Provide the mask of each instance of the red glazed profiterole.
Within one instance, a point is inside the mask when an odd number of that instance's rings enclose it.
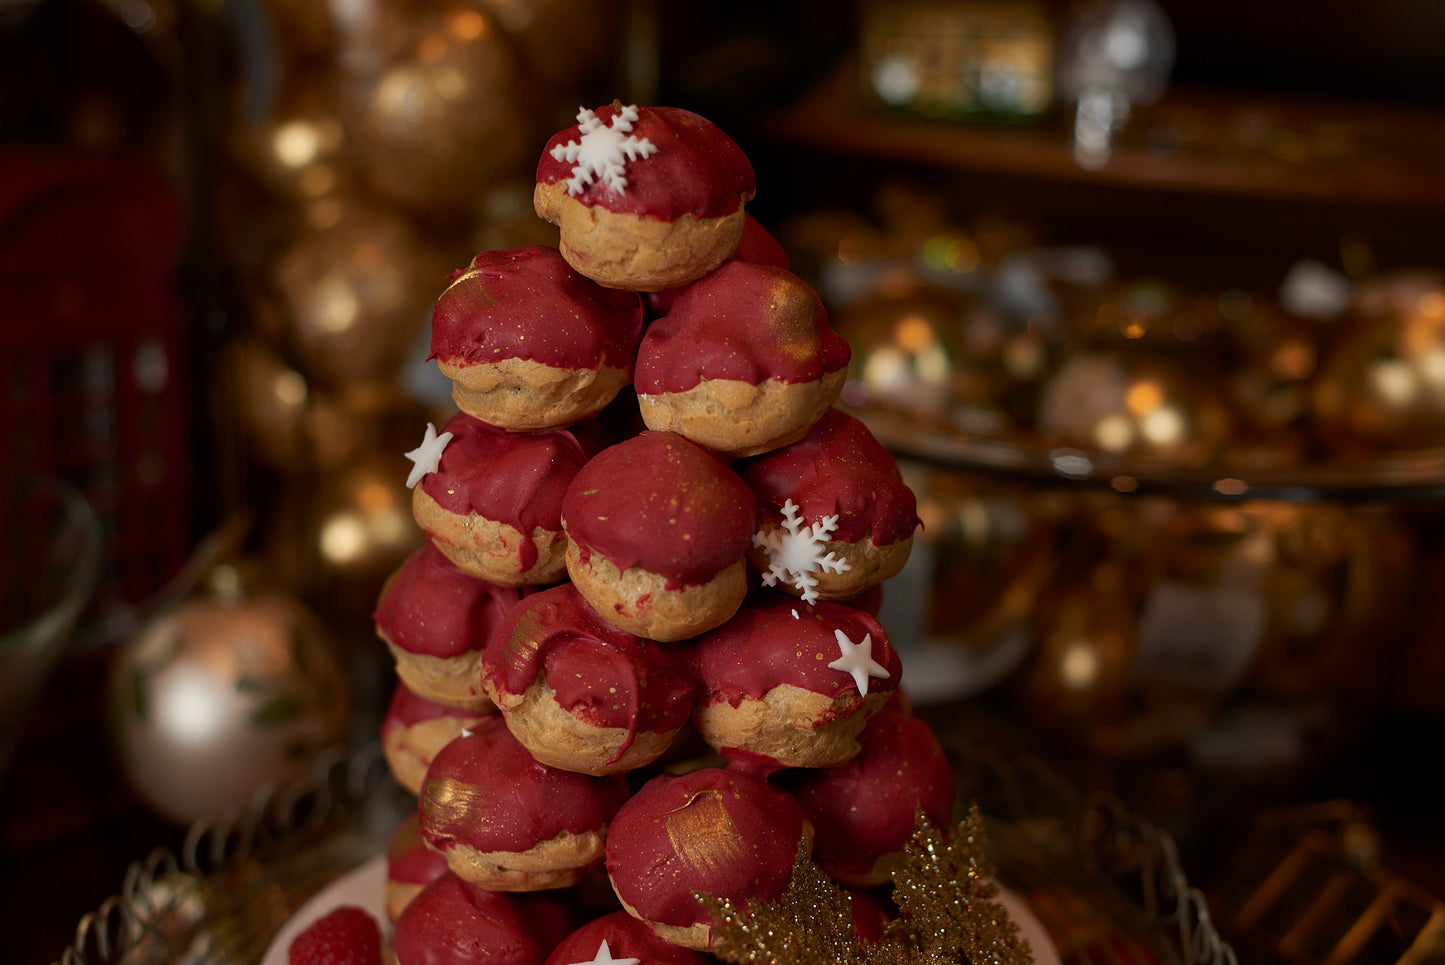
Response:
[[[496,713],[491,707],[479,711],[465,710],[447,706],[416,695],[403,682],[397,682],[380,727],[380,735],[384,757],[393,776],[401,786],[418,795],[427,768],[437,752],[464,730],[471,728],[485,716]]]
[[[510,432],[460,413],[443,426],[452,436],[442,453],[437,470],[426,474],[413,491],[413,516],[435,546],[459,568],[473,576],[504,586],[539,585],[558,581],[565,573],[565,539],[560,520],[563,494],[582,465],[602,447],[600,430],[592,426],[537,432]]]
[[[593,962],[600,952],[602,941],[607,943],[609,956],[614,959],[636,958],[647,965],[712,965],[713,960],[697,951],[677,945],[662,938],[648,925],[624,911],[616,911],[601,916],[586,924],[562,939],[547,958],[546,965],[574,965]]]
[[[542,965],[558,934],[570,927],[567,912],[548,894],[510,894],[479,887],[448,871],[427,885],[407,906],[394,924],[393,945],[398,965]]]
[[[838,602],[821,602],[811,607],[777,594],[744,605],[730,621],[684,645],[686,658],[704,690],[694,710],[693,722],[704,740],[731,763],[765,771],[782,767],[832,767],[851,759],[859,750],[857,736],[898,686],[902,664],[877,620],[867,612]],[[866,691],[861,690],[853,672],[829,666],[845,658],[845,648],[871,660],[879,670],[861,675]]]
[[[813,858],[832,878],[848,886],[864,888],[886,883],[904,861],[904,850],[914,834],[916,812],[921,809],[934,827],[947,832],[951,824],[957,791],[951,766],[933,730],[923,720],[885,709],[874,716],[858,738],[861,750],[853,759],[835,768],[791,770],[779,778],[780,785],[792,793],[816,829]]]
[[[681,286],[706,274],[735,252],[744,226],[744,206],[757,190],[752,166],[736,143],[707,119],[687,110],[670,107],[613,104],[579,112],[578,123],[554,134],[544,147],[536,172],[534,206],[539,217],[559,226],[561,253],[579,272],[607,287],[651,292]]]
[[[756,502],[750,490],[721,459],[676,434],[647,431],[602,451],[579,471],[563,500],[562,521],[568,537],[567,570],[578,591],[605,620],[639,637],[667,642],[687,638],[724,622],[739,607],[747,588],[745,556],[756,526]]]
[[[573,270],[557,250],[543,245],[479,252],[466,269],[455,273],[433,308],[431,354],[441,372],[453,380],[453,397],[460,409],[483,421],[517,432],[565,427],[597,414],[628,384],[643,323],[643,308],[640,295],[601,287]]]
[[[525,891],[567,887],[580,881],[588,867],[602,860],[608,822],[628,796],[628,783],[619,775],[599,777],[561,770],[536,761],[498,717],[482,722],[476,730],[452,741],[436,755],[425,777],[419,802],[421,832],[429,845],[445,855],[452,870],[465,879],[494,890]]]
[[[795,517],[807,526],[835,516],[835,524],[820,552],[831,553],[847,565],[842,572],[821,569],[813,574],[817,599],[847,601],[897,575],[907,561],[919,520],[915,495],[903,480],[894,457],[860,420],[836,408],[828,410],[800,441],[742,462],[734,467],[758,498],[762,532],[781,533],[784,529],[784,506],[791,500]],[[750,563],[760,572],[767,572],[770,560],[765,549],[755,545],[749,552]],[[798,586],[780,580],[778,587],[797,596]]]
[[[786,269],[791,266],[785,248],[751,214],[745,213],[744,225],[738,247],[729,258]],[[681,288],[643,293],[646,315],[654,319],[669,312]]]
[[[427,846],[420,834],[418,813],[413,809],[398,826],[389,840],[386,853],[387,871],[384,900],[389,918],[395,922],[409,903],[425,886],[449,871],[445,857]]]
[[[571,582],[534,594],[514,609],[491,636],[483,661],[483,687],[501,711],[510,730],[537,760],[555,767],[590,774],[626,773],[658,759],[689,719],[698,686],[678,657],[654,642],[623,631],[600,617]]]
[[[776,899],[787,889],[798,850],[810,847],[812,831],[793,798],[759,779],[724,769],[703,768],[678,776],[663,775],[648,781],[617,813],[608,834],[606,868],[614,890],[626,911],[649,924],[661,937],[680,945],[704,951],[710,946],[714,921],[696,895],[702,893],[739,902]]]
[[[375,628],[395,659],[397,673],[403,683],[416,695],[451,707],[479,711],[491,706],[481,687],[482,650],[501,617],[529,591],[525,588],[501,587],[463,573],[429,543],[409,556],[384,584],[373,617]]]
[[[829,409],[841,392],[851,354],[848,344],[831,326],[819,297],[805,281],[785,269],[733,260],[679,292],[669,312],[650,324],[639,347],[634,377],[642,418],[649,428],[676,432],[708,448],[735,457],[754,455],[797,441]]]

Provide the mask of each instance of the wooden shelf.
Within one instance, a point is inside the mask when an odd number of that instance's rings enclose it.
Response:
[[[1028,125],[926,119],[889,111],[869,100],[857,81],[857,69],[846,66],[797,101],[765,118],[756,133],[779,144],[834,151],[853,156],[924,164],[963,171],[1020,178],[1238,198],[1407,209],[1445,208],[1445,114],[1401,107],[1282,99],[1270,96],[1173,91],[1164,101],[1137,112],[1120,136],[1110,160],[1094,170],[1083,167],[1074,159],[1067,120],[1060,117]]]

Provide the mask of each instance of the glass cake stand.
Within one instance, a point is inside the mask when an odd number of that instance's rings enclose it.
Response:
[[[179,855],[161,849],[130,867],[118,893],[79,922],[74,943],[57,960],[60,965],[260,965],[279,932],[314,896],[345,878],[373,871],[390,835],[413,801],[390,778],[378,744],[327,755],[304,781],[287,789],[260,794],[246,810],[192,827]],[[942,736],[969,794],[978,775],[987,774],[990,801],[983,805],[1001,881],[1044,926],[1064,965],[1101,961],[1170,965],[1235,965],[1235,956],[1210,923],[1203,895],[1188,884],[1168,836],[1123,812],[1116,802],[1080,798],[1038,764],[1009,761],[950,735]]]

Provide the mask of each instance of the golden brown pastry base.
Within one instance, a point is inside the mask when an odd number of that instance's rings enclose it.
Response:
[[[534,206],[539,217],[560,227],[560,253],[577,272],[605,287],[641,291],[657,291],[684,286],[713,270],[735,252],[742,235],[746,197],[741,197],[736,212],[717,218],[697,218],[689,212],[672,221],[611,211],[599,205],[586,205],[569,196],[565,182],[535,185]]]
[[[413,489],[413,518],[431,539],[433,546],[463,572],[499,586],[514,587],[557,582],[564,575],[566,537],[562,531],[535,527],[527,537],[513,526],[470,513],[464,516],[444,509],[419,485]],[[523,539],[530,540],[538,558],[531,567],[523,569],[521,548]]]
[[[664,577],[633,566],[622,572],[615,564],[595,553],[584,563],[579,546],[569,540],[566,555],[567,570],[578,591],[602,617],[621,629],[640,637],[661,642],[682,640],[721,625],[737,611],[747,593],[747,570],[744,559],[724,569],[708,583],[668,590]]]
[[[836,401],[846,380],[846,370],[841,369],[812,382],[786,383],[770,379],[756,385],[740,380],[714,379],[681,393],[638,394],[641,417],[649,429],[675,432],[698,444],[735,458],[756,455],[799,441]]]
[[[461,365],[438,359],[437,368],[453,382],[453,399],[462,411],[486,423],[512,431],[537,431],[564,428],[596,415],[625,387],[631,383],[631,370],[607,365],[605,361],[596,368],[564,368],[524,359],[507,359],[496,362]]]

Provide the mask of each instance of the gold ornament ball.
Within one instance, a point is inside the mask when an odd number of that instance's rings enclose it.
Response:
[[[412,494],[405,484],[410,467],[399,448],[392,452],[374,452],[359,457],[339,471],[327,474],[322,480],[310,531],[323,572],[336,579],[379,583],[421,545],[424,537],[412,517]]]
[[[288,595],[262,592],[250,597],[201,597],[185,600],[149,623],[115,653],[108,698],[121,768],[140,798],[163,817],[184,824],[243,805],[264,785],[285,785],[303,776],[320,751],[345,739],[349,701],[347,679],[310,611]]]
[[[486,13],[469,4],[452,2],[395,10],[384,7],[371,22],[350,37],[342,59],[340,114],[352,144],[352,158],[374,189],[392,199],[418,209],[441,211],[469,205],[493,180],[535,161],[529,95],[511,40]]]
[[[316,68],[284,74],[275,102],[259,120],[238,119],[230,130],[230,148],[243,167],[274,192],[287,199],[302,202],[318,199],[348,189],[352,176],[346,164],[347,142],[337,111],[337,85],[334,71]]]
[[[330,386],[395,378],[410,346],[424,331],[435,296],[443,288],[451,258],[420,237],[403,214],[350,199],[332,198],[311,209],[326,215],[277,256],[270,278],[279,298],[274,307],[260,309],[272,319],[264,325],[279,328],[300,368],[312,378]]]
[[[1187,362],[1171,352],[1134,348],[1078,351],[1066,358],[1044,386],[1038,405],[1037,428],[1050,444],[1072,446],[1120,457],[1140,457],[1172,465],[1189,466],[1205,465],[1219,456],[1229,438],[1232,420],[1207,367]]]
[[[1327,450],[1345,457],[1392,451],[1431,448],[1445,444],[1445,289],[1431,289],[1413,301],[1410,310],[1374,318],[1358,318],[1331,349],[1310,389],[1311,414],[1315,431]]]
[[[1033,620],[1034,648],[1016,683],[1018,696],[1029,715],[1043,726],[1068,732],[1080,744],[1110,744],[1118,742],[1115,732],[1124,725],[1131,698],[1131,669],[1136,647],[1136,624],[1133,600],[1126,596],[1124,575],[1117,563],[1104,559],[1080,566],[1061,567],[1043,592]]]
[[[536,87],[545,104],[564,94],[569,95],[590,73],[607,64],[609,55],[617,48],[626,12],[617,0],[479,0],[478,5],[511,37],[525,67],[528,84]],[[572,121],[572,113],[578,105],[569,105],[572,109],[564,113],[555,129],[559,129]]]

